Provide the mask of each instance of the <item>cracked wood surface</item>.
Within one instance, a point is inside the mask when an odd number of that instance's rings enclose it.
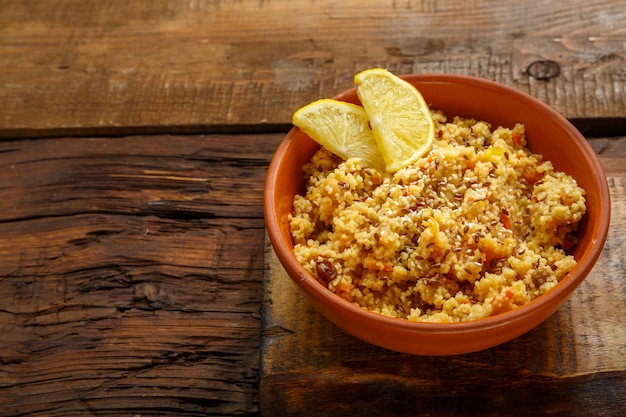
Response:
[[[258,371],[263,263],[264,226],[261,201],[264,175],[271,156],[282,134],[239,136],[151,136],[112,138],[67,138],[0,141],[0,332],[0,415],[202,415],[255,415],[258,410]]]
[[[174,2],[170,0],[143,1],[25,0],[0,0],[0,67],[3,110],[0,116],[0,136],[44,136],[73,134],[159,132],[255,131],[288,125],[293,110],[320,97],[329,97],[353,85],[352,76],[363,69],[381,65],[396,73],[445,72],[472,75],[495,80],[529,92],[571,118],[610,118],[615,124],[626,112],[626,71],[624,50],[626,9],[620,0],[554,2],[402,0],[234,1],[199,0]]]

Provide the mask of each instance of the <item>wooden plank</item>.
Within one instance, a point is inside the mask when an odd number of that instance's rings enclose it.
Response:
[[[439,72],[467,74],[495,80],[529,92],[571,118],[608,118],[623,131],[622,117],[626,112],[625,28],[626,10],[622,2],[574,0],[564,7],[558,2],[476,1],[353,0],[236,1],[197,0],[184,2],[157,1],[35,0],[0,0],[0,62],[2,110],[0,114],[0,135],[6,137],[89,135],[96,133],[246,131],[250,129],[285,129],[295,109],[318,98],[331,96],[353,85],[352,78],[359,70],[381,65],[399,74],[419,72]],[[558,67],[541,64],[552,60]]]
[[[266,167],[281,135],[218,135],[18,140],[0,142],[0,368],[0,415],[143,415],[218,416],[258,414],[258,369],[264,233],[262,191]]]
[[[140,136],[116,138],[70,138],[42,139],[35,141],[21,140],[0,142],[0,161],[5,169],[0,169],[0,200],[5,207],[0,212],[0,221],[13,221],[30,218],[91,213],[115,213],[208,219],[218,217],[260,217],[264,173],[273,152],[284,135],[278,134],[252,136],[241,135],[193,136]]]
[[[475,353],[446,357],[423,357],[397,353],[365,343],[343,332],[312,309],[286,274],[267,239],[264,287],[261,359],[261,415],[320,416],[360,415],[365,416],[392,415],[456,416],[460,415],[509,416],[558,415],[577,416],[625,415],[626,411],[626,361],[626,327],[622,324],[626,311],[626,285],[624,278],[626,243],[622,232],[626,227],[626,172],[623,161],[626,154],[626,138],[592,140],[592,145],[600,155],[610,183],[613,210],[609,237],[597,265],[564,306],[545,322],[525,335],[499,346]]]

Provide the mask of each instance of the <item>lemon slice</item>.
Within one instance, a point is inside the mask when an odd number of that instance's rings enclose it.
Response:
[[[361,164],[384,172],[385,168],[384,161],[368,123],[368,117],[365,111],[361,106],[332,99],[322,99],[302,107],[294,113],[292,123],[325,148],[344,159],[361,158]]]
[[[421,94],[413,85],[384,69],[376,68],[363,71],[356,75],[354,79],[357,86],[357,94],[369,118],[372,131],[385,162],[387,171],[393,172],[410,164],[425,154],[432,146],[434,139],[434,124],[428,106]]]

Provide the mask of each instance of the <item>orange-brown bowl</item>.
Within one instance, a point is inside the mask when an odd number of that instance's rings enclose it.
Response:
[[[267,173],[264,195],[265,222],[269,238],[278,258],[289,275],[316,310],[341,329],[367,342],[400,352],[425,355],[448,355],[466,353],[492,347],[515,338],[540,324],[558,309],[590,272],[601,252],[608,233],[610,214],[610,196],[605,174],[595,154],[583,136],[561,114],[529,95],[510,87],[486,80],[467,76],[440,74],[422,74],[401,77],[417,87],[432,107],[444,111],[449,117],[457,115],[487,121],[496,126],[512,127],[518,122],[525,124],[529,148],[552,162],[555,168],[569,174],[586,190],[587,210],[578,230],[578,243],[573,250],[577,265],[555,288],[524,306],[495,316],[464,323],[422,323],[388,317],[361,308],[339,297],[323,286],[300,265],[294,255],[288,220],[295,194],[304,192],[303,166],[318,148],[318,144],[297,128],[291,129],[276,151]],[[359,104],[355,87],[336,96],[340,100]]]

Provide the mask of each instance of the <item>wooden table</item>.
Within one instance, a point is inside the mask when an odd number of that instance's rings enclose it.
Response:
[[[57,0],[0,0],[0,416],[59,416],[82,415],[149,416],[289,415],[300,416],[394,415],[413,416],[626,416],[626,237],[626,24],[626,2],[619,0],[526,1],[350,0],[346,1],[158,0],[143,1]],[[535,95],[571,119],[599,154],[611,187],[613,213],[609,237],[598,265],[563,308],[538,328],[504,345],[472,354],[438,358],[403,355],[359,342],[328,323],[308,306],[285,277],[265,239],[262,205],[263,180],[267,166],[297,107],[348,88],[356,72],[381,65],[398,74],[417,72],[461,73],[495,80]]]

